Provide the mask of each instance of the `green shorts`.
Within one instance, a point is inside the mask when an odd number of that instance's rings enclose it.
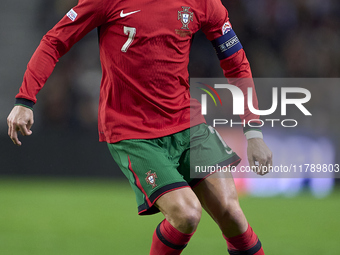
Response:
[[[153,205],[159,197],[168,192],[177,189],[185,187],[194,187],[201,181],[214,172],[202,170],[205,166],[214,166],[217,164],[225,166],[235,166],[240,162],[240,158],[229,148],[221,138],[215,129],[205,124],[201,124],[171,135],[153,139],[137,139],[125,140],[108,145],[110,151],[112,156],[123,172],[128,179],[135,193],[138,206],[138,213],[141,215],[153,214],[159,212],[158,208]],[[202,171],[197,171],[198,166]]]

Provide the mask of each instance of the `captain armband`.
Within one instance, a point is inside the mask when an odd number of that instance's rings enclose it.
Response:
[[[220,60],[222,60],[231,56],[235,53],[242,49],[243,47],[234,31],[231,29],[230,31],[218,38],[212,41],[211,41],[219,59]]]

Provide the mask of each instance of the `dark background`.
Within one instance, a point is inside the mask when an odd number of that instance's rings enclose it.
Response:
[[[39,0],[25,1],[21,0],[15,1],[3,0],[0,10],[0,175],[77,176],[95,176],[114,177],[122,175],[110,155],[105,143],[98,143],[97,126],[97,106],[101,73],[99,59],[96,31],[93,31],[77,44],[61,59],[43,90],[38,94],[38,103],[34,108],[35,120],[32,137],[21,138],[23,143],[21,147],[14,146],[7,135],[6,118],[14,104],[14,96],[18,92],[27,63],[43,35],[71,8],[77,3],[73,0],[63,0],[45,1]],[[338,78],[340,73],[340,3],[335,0],[315,0],[311,1],[293,0],[280,1],[270,0],[244,0],[240,1],[222,1],[229,11],[231,22],[243,45],[250,62],[254,77],[268,77],[285,78],[289,77],[328,78]],[[191,77],[223,77],[222,71],[213,49],[203,34],[199,32],[195,37],[192,49],[189,69]],[[325,88],[319,87],[320,92],[311,95],[318,98],[313,108],[337,113],[339,88],[333,86],[331,93],[323,93]],[[328,129],[336,146],[336,158],[339,163],[339,136],[336,131],[340,121],[336,118]]]

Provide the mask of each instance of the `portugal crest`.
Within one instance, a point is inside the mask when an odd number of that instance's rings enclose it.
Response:
[[[151,173],[151,170],[147,172],[146,175],[147,175],[145,179],[147,184],[149,184],[153,187],[151,188],[155,188],[157,186],[156,181],[157,176],[155,172],[153,173]]]
[[[188,23],[189,25],[190,21],[193,21],[193,12],[189,12],[190,7],[184,7],[182,6],[183,11],[178,11],[178,21],[179,19],[182,23],[182,25],[181,29],[189,29],[188,27]]]

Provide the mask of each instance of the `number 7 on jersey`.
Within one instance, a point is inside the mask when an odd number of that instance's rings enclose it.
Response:
[[[132,43],[134,39],[134,37],[136,33],[136,28],[130,27],[128,27],[124,26],[124,34],[129,36],[128,37],[128,38],[124,45],[122,46],[121,51],[123,52],[127,52],[127,51],[129,47]]]

